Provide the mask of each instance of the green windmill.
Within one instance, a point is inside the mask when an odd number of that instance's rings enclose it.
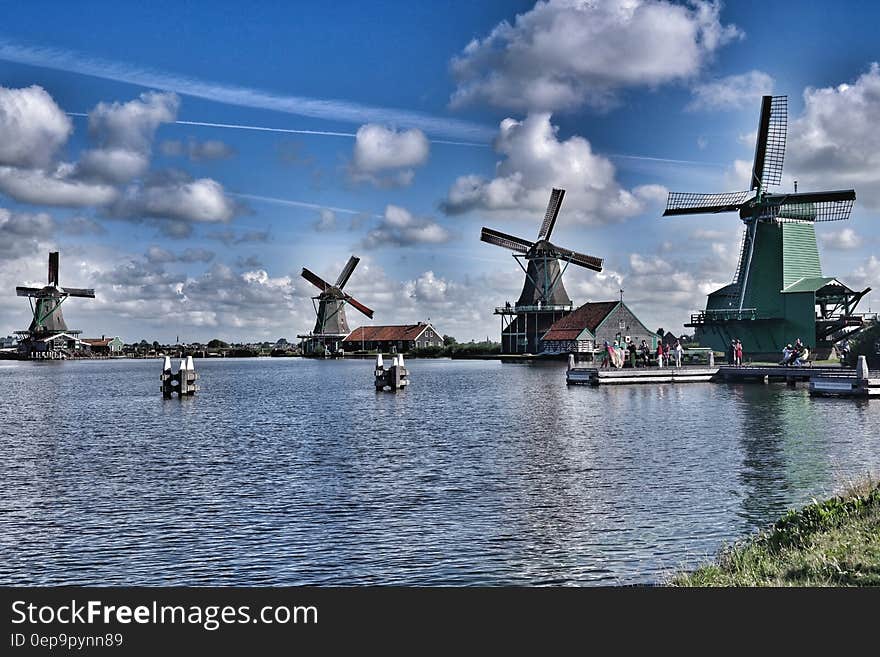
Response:
[[[745,225],[738,266],[732,283],[709,294],[705,310],[692,316],[687,326],[695,329],[695,335],[701,344],[724,352],[732,339],[741,339],[746,353],[756,358],[777,358],[784,345],[800,339],[820,357],[828,353],[834,342],[864,325],[863,317],[854,313],[857,304],[870,288],[857,293],[834,277],[823,276],[816,240],[815,222],[848,220],[856,197],[854,190],[796,193],[768,193],[767,188],[781,183],[787,132],[787,96],[763,96],[750,191],[716,194],[670,193],[664,216],[737,212]]]

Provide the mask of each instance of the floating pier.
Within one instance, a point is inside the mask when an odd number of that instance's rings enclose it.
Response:
[[[756,382],[760,383],[783,382],[794,385],[798,382],[807,382],[817,376],[855,376],[855,370],[836,367],[793,366],[773,365],[758,365],[738,366],[724,365],[719,368],[718,379],[727,382]]]
[[[865,356],[860,356],[856,370],[838,374],[824,373],[810,378],[810,396],[858,397],[862,398],[875,397],[880,398],[880,372],[870,373]]]
[[[162,383],[161,390],[164,398],[171,398],[175,392],[180,397],[194,395],[200,388],[194,383],[198,377],[195,371],[192,355],[180,359],[180,365],[177,373],[172,373],[171,357],[165,356],[163,364],[163,369],[160,378]]]
[[[584,385],[629,384],[709,382],[713,380],[717,375],[719,367],[694,366],[670,367],[616,368],[602,369],[594,367],[578,367],[573,365],[573,359],[570,359],[567,374],[567,383]]]
[[[409,384],[408,371],[405,366],[403,354],[393,356],[391,367],[385,368],[382,355],[378,354],[376,360],[376,365],[374,373],[375,379],[375,386],[377,391],[388,389],[395,391],[403,388]]]

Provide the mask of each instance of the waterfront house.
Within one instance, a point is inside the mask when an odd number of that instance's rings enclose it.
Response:
[[[633,341],[638,345],[645,340],[653,352],[657,346],[660,337],[644,325],[624,302],[619,301],[585,303],[569,314],[553,323],[543,336],[541,342],[543,352],[551,354],[576,353],[591,353],[601,349],[605,341],[609,343]]]
[[[360,327],[351,332],[343,341],[343,348],[346,352],[363,350],[370,351],[395,352],[401,353],[420,348],[435,347],[443,347],[443,338],[430,323],[419,322],[411,325],[370,326]]]
[[[110,338],[102,335],[101,339],[95,338],[83,338],[81,342],[88,346],[94,355],[111,356],[118,356],[122,354],[124,343],[118,336]]]

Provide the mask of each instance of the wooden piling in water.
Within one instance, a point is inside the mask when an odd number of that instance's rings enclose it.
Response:
[[[176,393],[180,397],[194,395],[199,389],[195,382],[198,378],[191,355],[181,359],[177,374],[172,372],[171,357],[165,356],[163,363],[163,370],[160,376],[161,384],[161,391],[164,398],[170,398]]]

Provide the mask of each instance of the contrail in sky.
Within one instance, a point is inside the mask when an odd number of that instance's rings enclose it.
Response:
[[[355,138],[357,133],[346,132],[294,129],[236,124],[218,123],[197,121],[175,120],[176,124],[218,128],[296,134],[320,136],[328,136],[348,138]],[[430,143],[475,147],[489,147],[488,143],[469,142],[446,140],[430,139]],[[76,112],[67,112],[68,115],[76,117],[88,117],[88,113]]]
[[[356,210],[336,207],[300,201],[251,194],[227,192],[229,196],[279,205],[298,207],[320,210],[324,209],[343,214],[370,216],[381,219],[382,215]]]
[[[197,97],[225,104],[271,110],[313,118],[357,124],[378,123],[406,128],[418,128],[429,134],[456,140],[488,143],[496,132],[495,128],[457,119],[439,117],[408,110],[362,105],[351,101],[286,95],[240,86],[202,80],[178,74],[158,71],[129,64],[105,60],[58,48],[26,46],[0,38],[0,60],[69,72]]]

